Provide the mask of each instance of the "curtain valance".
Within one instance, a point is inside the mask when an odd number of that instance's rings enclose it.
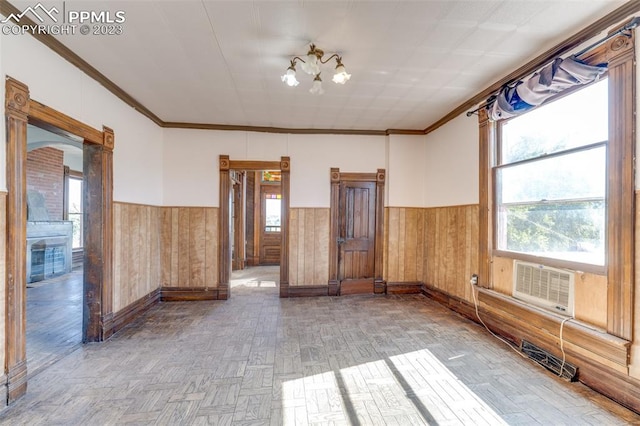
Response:
[[[606,64],[598,65],[589,65],[573,58],[557,58],[543,69],[525,80],[521,80],[510,86],[503,87],[489,108],[489,118],[495,121],[519,115],[542,103],[552,96],[573,87],[590,83],[598,79],[607,69]]]

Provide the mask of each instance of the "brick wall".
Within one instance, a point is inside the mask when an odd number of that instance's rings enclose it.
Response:
[[[63,220],[63,214],[64,171],[64,164],[63,151],[49,147],[45,147],[28,152],[27,157],[27,191],[39,191],[44,197],[50,220]]]

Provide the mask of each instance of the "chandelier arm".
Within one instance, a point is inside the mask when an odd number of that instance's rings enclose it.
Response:
[[[296,56],[292,58],[291,61],[293,64],[297,60],[303,63],[306,63],[306,61],[301,58],[297,56]]]
[[[337,57],[337,61],[341,61],[341,57],[337,54],[333,54],[325,60],[322,60],[322,58],[318,58],[319,62],[320,62],[323,64],[325,64],[335,57],[336,59]]]

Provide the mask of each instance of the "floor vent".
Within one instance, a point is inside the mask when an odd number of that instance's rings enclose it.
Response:
[[[522,351],[532,359],[547,369],[566,380],[572,382],[577,380],[577,367],[565,362],[563,366],[562,360],[527,341],[523,340],[522,343]],[[562,374],[560,374],[560,370],[562,367]]]
[[[574,274],[569,271],[549,267],[520,261],[514,261],[514,267],[513,296],[546,309],[568,316],[573,316],[574,306],[573,300],[574,298]]]

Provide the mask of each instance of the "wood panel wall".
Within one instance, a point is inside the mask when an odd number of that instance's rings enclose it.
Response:
[[[290,286],[319,285],[328,285],[329,273],[329,226],[330,210],[326,208],[290,208],[290,259],[289,272]]]
[[[159,288],[161,283],[160,277],[161,247],[160,243],[161,229],[161,207],[114,202],[114,260],[113,313],[117,312]]]
[[[384,276],[387,282],[417,282],[423,280],[425,261],[425,242],[424,230],[426,209],[418,208],[405,208],[389,207],[385,209],[384,244]]]
[[[479,258],[478,254],[479,246],[478,238],[479,234],[479,205],[467,205],[426,209],[425,216],[425,236],[426,244],[425,251],[424,282],[449,294],[468,301],[472,301],[471,288],[469,283],[471,275],[478,272]]]
[[[218,286],[218,251],[219,243],[218,220],[218,209],[209,207],[163,207],[161,213],[161,287],[201,288],[212,288]]]
[[[478,273],[478,205],[473,205],[432,208],[386,207],[385,212],[385,245],[384,276],[387,283],[401,283],[422,282],[446,293],[470,301],[472,300],[469,283],[471,275]]]

